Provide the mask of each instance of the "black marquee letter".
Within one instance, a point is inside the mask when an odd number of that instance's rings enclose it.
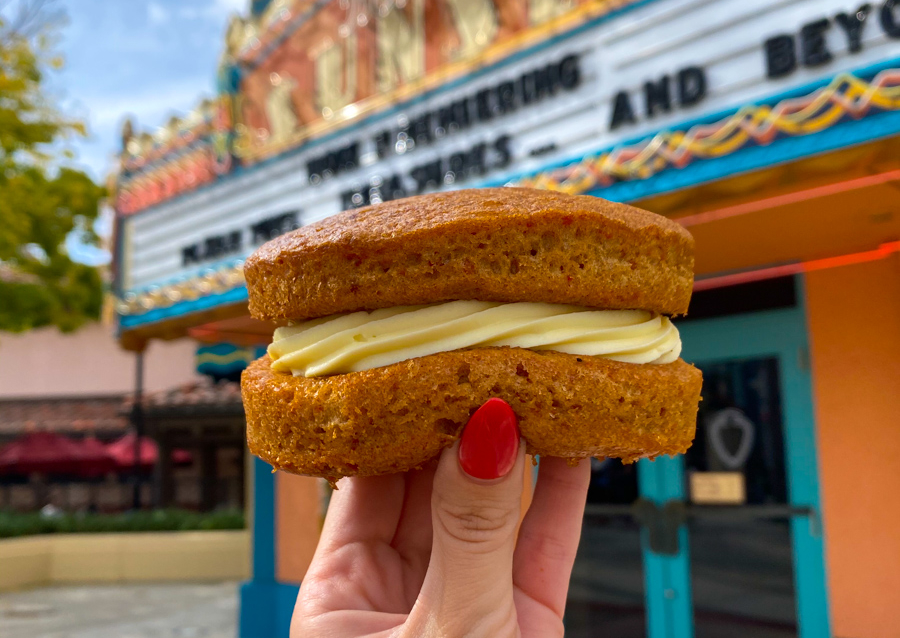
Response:
[[[493,144],[493,149],[498,155],[497,161],[492,168],[495,169],[503,168],[511,164],[512,154],[510,147],[511,137],[507,135],[503,135],[495,140]]]
[[[646,113],[647,117],[653,117],[656,113],[658,109],[664,112],[671,112],[670,76],[666,75],[656,82],[645,82],[644,87],[645,93]]]
[[[193,244],[182,249],[182,265],[187,266],[201,261],[198,255],[199,249],[197,244]]]
[[[497,87],[496,92],[499,109],[499,112],[504,114],[512,112],[517,109],[515,85],[512,81],[500,82]]]
[[[332,172],[336,173],[354,168],[359,164],[359,143],[355,142],[336,151],[335,157],[336,169]]]
[[[633,124],[637,122],[628,92],[622,91],[615,96],[612,116],[610,126],[610,130],[614,130],[624,124]]]
[[[417,144],[426,145],[432,141],[432,134],[433,128],[431,124],[431,119],[432,115],[429,111],[412,120],[409,125],[409,135]]]
[[[812,67],[824,65],[831,61],[833,57],[827,46],[827,42],[825,38],[825,34],[831,26],[830,20],[824,18],[815,22],[803,26],[800,33],[801,47],[801,59],[803,64]]]
[[[228,237],[228,248],[229,252],[237,252],[241,251],[243,234],[241,230],[235,230],[237,231],[232,231]]]
[[[444,135],[464,128],[470,125],[469,106],[468,99],[459,100],[439,109],[438,114],[438,127],[442,128]]]
[[[421,194],[430,186],[439,186],[442,182],[444,175],[442,168],[442,161],[438,159],[426,164],[420,165],[414,168],[410,173],[411,177],[416,181],[417,194]]]
[[[580,77],[579,58],[575,55],[571,55],[566,57],[559,63],[558,72],[559,81],[562,87],[568,90],[575,89],[580,83]]]
[[[696,66],[692,66],[681,70],[678,74],[678,81],[679,103],[682,107],[692,106],[698,103],[706,96],[707,86],[707,82],[705,72],[703,68]]]
[[[797,61],[795,41],[794,36],[790,35],[779,35],[766,40],[764,45],[765,49],[767,66],[767,77],[771,79],[775,79],[787,76],[796,70],[797,66]]]
[[[556,70],[552,64],[546,67],[535,70],[532,74],[535,98],[539,100],[546,96],[552,96],[556,93],[557,83]]]
[[[882,26],[885,32],[892,38],[900,38],[900,26],[894,11],[897,5],[896,0],[886,0],[881,10],[880,17]]]
[[[376,134],[374,139],[376,147],[377,156],[381,159],[386,158],[388,154],[393,152],[392,135],[390,130],[383,130]]]
[[[493,89],[483,89],[476,94],[474,99],[475,107],[475,111],[477,116],[477,120],[481,122],[487,121],[493,118],[494,114],[494,107],[492,97]]]
[[[383,199],[388,200],[398,199],[408,196],[399,175],[395,174],[386,181],[382,189]]]
[[[839,13],[835,19],[837,23],[844,31],[848,40],[848,50],[852,53],[859,53],[862,49],[862,35],[864,24],[871,10],[871,5],[867,3],[859,7],[856,12],[850,14],[844,13]]]
[[[467,164],[466,168],[469,174],[474,175],[482,175],[487,171],[486,156],[487,144],[482,142],[483,143],[476,144],[468,153]]]

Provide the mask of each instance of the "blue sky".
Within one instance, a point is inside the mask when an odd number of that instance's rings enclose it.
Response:
[[[204,96],[214,94],[217,63],[223,47],[224,32],[230,15],[235,12],[246,13],[249,0],[56,0],[68,13],[69,23],[62,28],[59,48],[67,63],[61,72],[53,74],[52,84],[66,112],[78,116],[87,122],[90,134],[89,139],[76,141],[77,164],[99,180],[104,179],[112,166],[111,157],[118,151],[121,126],[126,113],[135,116],[139,130],[152,129],[164,123],[170,115],[187,112]]]
[[[49,74],[48,85],[63,111],[86,122],[90,135],[85,139],[75,139],[71,145],[76,153],[74,164],[90,174],[102,184],[113,167],[113,158],[119,149],[122,123],[127,115],[134,116],[138,131],[152,130],[161,125],[172,115],[184,113],[197,104],[202,97],[214,95],[217,63],[223,47],[225,31],[230,14],[247,12],[250,0],[56,0],[56,6],[65,9],[69,21],[60,29],[58,49],[65,59],[64,69]],[[74,232],[65,243],[73,258],[92,264],[105,263],[109,258],[107,252],[82,244]],[[110,233],[110,211],[94,227],[102,234]]]

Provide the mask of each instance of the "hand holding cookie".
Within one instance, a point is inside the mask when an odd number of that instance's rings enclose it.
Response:
[[[317,553],[302,584],[290,631],[294,638],[325,636],[329,638],[455,636],[478,638],[550,638],[563,636],[562,619],[570,576],[580,534],[583,509],[590,474],[587,462],[572,468],[563,459],[542,458],[532,504],[519,528],[523,473],[530,473],[514,414],[507,403],[493,398],[478,410],[466,426],[460,440],[423,469],[398,474],[343,479],[333,498]]]
[[[318,550],[301,588],[293,620],[292,635],[335,638],[449,636],[496,638],[562,636],[566,594],[580,534],[590,470],[586,457],[611,456],[627,461],[686,451],[693,438],[701,383],[701,372],[680,359],[681,340],[669,316],[686,313],[693,283],[693,239],[679,224],[626,205],[529,189],[502,188],[426,195],[345,212],[262,245],[245,266],[252,315],[288,324],[277,329],[267,355],[253,363],[241,377],[250,450],[278,469],[341,481],[331,503]],[[542,457],[533,501],[519,527],[526,452]]]

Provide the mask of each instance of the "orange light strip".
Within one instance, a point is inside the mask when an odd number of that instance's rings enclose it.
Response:
[[[883,259],[896,252],[900,252],[900,241],[894,241],[881,244],[876,250],[855,253],[805,262],[804,269],[807,272],[854,264]]]
[[[881,244],[877,249],[804,262],[795,263],[707,278],[696,281],[693,290],[696,292],[775,278],[826,269],[874,261],[886,258],[895,253],[900,252],[900,240]]]
[[[832,195],[838,193],[847,192],[893,181],[900,180],[900,169],[876,174],[803,190],[737,205],[672,219],[685,227],[689,227],[768,209]]]

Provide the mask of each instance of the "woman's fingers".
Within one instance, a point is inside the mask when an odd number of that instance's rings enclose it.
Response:
[[[379,541],[389,545],[396,531],[403,503],[404,491],[404,478],[402,474],[368,477],[351,477],[343,479],[337,484],[339,488],[332,495],[319,545],[320,550],[331,551],[337,547],[354,543]]]
[[[432,537],[431,502],[433,481],[437,465],[436,461],[430,463],[420,470],[413,470],[406,473],[404,499],[397,529],[391,544],[411,568],[421,571],[423,577],[431,553]]]
[[[541,457],[538,477],[532,502],[520,528],[514,559],[513,579],[516,586],[527,596],[551,609],[561,618],[564,611],[570,577],[581,534],[582,521],[590,478],[590,462],[584,459],[575,467],[570,467],[563,458]]]
[[[405,628],[410,636],[433,635],[505,638],[518,634],[512,586],[512,560],[521,506],[521,495],[525,458],[514,414],[508,404],[498,399],[491,399],[475,413],[467,425],[460,441],[442,454],[434,478],[431,508],[433,539],[431,557],[421,592]]]

